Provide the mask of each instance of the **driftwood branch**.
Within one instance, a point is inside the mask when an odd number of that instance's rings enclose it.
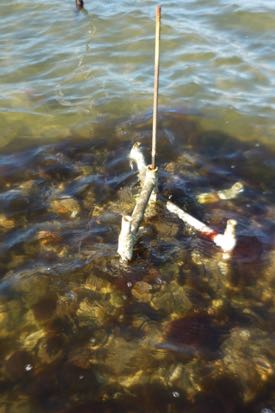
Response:
[[[129,155],[130,165],[133,170],[133,165],[135,164],[138,170],[139,178],[139,179],[141,183],[142,184],[144,180],[146,172],[146,168],[147,168],[143,152],[141,150],[141,144],[140,142],[136,142],[133,146],[131,150]]]
[[[154,170],[147,166],[144,182],[142,187],[133,212],[132,217],[132,231],[135,235],[138,230],[144,215],[147,206],[152,193],[156,185],[157,179],[157,168]]]
[[[144,217],[145,213],[147,207],[153,190],[155,189],[157,181],[157,168],[153,170],[149,167],[146,167],[146,171],[144,180],[135,207],[133,211],[132,216],[122,216],[122,222],[121,229],[118,242],[118,249],[117,251],[120,256],[122,261],[129,261],[132,259],[134,246],[137,236],[139,228]]]
[[[118,243],[118,247],[117,251],[123,261],[127,261],[126,262],[131,260],[133,255],[133,250],[135,239],[134,235],[131,231],[131,226],[132,220],[131,216],[122,216],[121,229],[119,236]]]

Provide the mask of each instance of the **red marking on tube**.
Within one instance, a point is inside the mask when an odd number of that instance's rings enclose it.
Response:
[[[206,238],[212,240],[210,241],[214,241],[215,237],[219,234],[217,232],[213,230],[214,231],[202,231],[201,234],[203,236]]]

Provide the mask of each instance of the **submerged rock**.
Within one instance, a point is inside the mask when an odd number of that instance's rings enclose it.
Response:
[[[146,360],[142,360],[138,357],[144,355],[142,349],[137,343],[131,340],[127,341],[122,337],[118,337],[114,336],[110,341],[106,347],[106,367],[111,370],[113,374],[109,380],[113,381],[114,380],[119,384],[122,380],[126,380],[135,374],[142,369],[142,366]]]
[[[0,304],[0,338],[4,338],[9,336],[10,332],[9,331],[9,312],[8,312],[5,304]]]
[[[14,290],[21,295],[23,301],[29,308],[39,301],[42,297],[46,296],[49,289],[50,284],[50,280],[48,276],[43,274],[39,273],[39,270],[35,271],[31,271],[26,270],[26,271],[18,273],[18,278],[14,286]]]
[[[56,232],[55,231],[43,230],[39,230],[36,235],[36,239],[40,242],[41,246],[46,246],[60,243],[61,239],[60,235]]]
[[[53,213],[69,218],[74,218],[78,216],[80,212],[80,206],[77,200],[73,198],[67,197],[66,198],[56,199],[52,200],[50,204],[50,209]]]
[[[64,335],[60,333],[54,334],[55,333],[50,333],[44,335],[39,342],[36,349],[38,358],[41,364],[50,364],[55,362],[59,359],[63,357],[65,348],[66,340]]]
[[[98,297],[89,298],[87,297],[80,302],[79,307],[76,313],[79,321],[79,325],[82,327],[95,326],[99,327],[105,325],[113,316],[113,308],[109,305],[107,300],[102,300]]]
[[[178,233],[180,228],[180,224],[178,223],[172,223],[165,220],[156,220],[154,223],[154,225],[158,234],[158,236],[163,238],[171,237],[175,237]]]
[[[159,291],[155,292],[152,298],[152,302],[151,304],[153,308],[159,311],[164,311],[169,315],[178,313],[183,314],[191,309],[193,305],[189,297],[190,293],[190,289],[181,286],[174,280],[168,284],[161,284]]]
[[[68,356],[68,361],[72,364],[78,367],[83,369],[87,369],[91,368],[92,363],[90,361],[91,356],[92,352],[87,348],[84,346],[80,346],[82,347],[77,347],[76,349],[72,349]]]
[[[91,290],[92,291],[98,292],[102,294],[107,294],[112,292],[113,291],[113,287],[110,281],[107,280],[96,276],[92,274],[87,278],[85,285],[85,287]]]
[[[274,374],[275,359],[274,338],[265,332],[256,328],[249,329],[239,328],[234,328],[226,341],[222,344],[224,369],[234,377],[241,389],[242,397],[245,402],[251,401],[268,382],[273,380]]]
[[[17,300],[14,299],[0,303],[0,338],[7,338],[13,336],[14,331],[22,320],[24,314],[24,310],[21,302]]]
[[[149,283],[142,281],[138,281],[134,286],[131,291],[132,295],[139,301],[146,302],[150,302],[152,297],[152,292],[151,294],[152,287]]]
[[[146,220],[137,245],[141,252],[130,266],[121,266],[116,256],[116,245],[122,213],[131,213],[139,187],[133,185],[137,178],[129,170],[126,157],[130,143],[128,135],[124,135],[122,148],[112,154],[108,148],[118,146],[114,139],[95,139],[87,144],[63,145],[60,149],[51,145],[33,150],[21,169],[16,168],[17,155],[9,167],[8,184],[2,179],[0,226],[4,251],[1,269],[9,285],[1,284],[0,326],[1,348],[4,361],[2,369],[1,389],[22,392],[22,397],[34,399],[37,404],[31,410],[81,411],[89,398],[93,407],[82,410],[102,412],[114,408],[119,411],[139,409],[138,400],[142,400],[142,409],[148,411],[188,411],[193,412],[244,411],[229,403],[236,393],[237,406],[262,398],[273,388],[274,368],[273,332],[274,316],[274,254],[269,254],[273,230],[271,201],[267,215],[264,207],[258,208],[259,203],[265,204],[269,195],[262,194],[273,181],[261,176],[261,195],[251,189],[250,204],[255,197],[253,208],[244,206],[244,197],[217,205],[205,204],[204,219],[218,230],[224,228],[225,218],[240,218],[238,247],[227,262],[211,247],[210,241],[203,240],[164,210],[154,219]],[[193,197],[203,191],[218,191],[236,180],[248,181],[230,168],[232,161],[227,155],[219,157],[219,149],[223,144],[220,138],[213,146],[213,158],[206,156],[207,143],[190,141],[186,146],[187,133],[182,134],[182,122],[178,122],[181,138],[174,141],[172,152],[166,152],[160,139],[160,187],[174,196],[174,201],[200,219],[202,210]],[[253,327],[230,327],[248,320],[258,321],[266,333]],[[151,139],[151,130],[144,138],[142,127],[140,133],[142,140]],[[35,371],[35,378],[30,386],[26,379]],[[152,408],[154,401],[160,399],[160,408]],[[205,203],[212,199],[205,195],[201,197]],[[255,237],[261,239],[261,245],[255,242]],[[16,389],[10,384],[16,380]],[[264,233],[268,227],[269,238]]]
[[[27,334],[23,332],[20,337],[20,341],[24,349],[29,352],[33,352],[36,347],[39,343],[41,339],[45,337],[45,333],[44,329],[39,328],[41,329],[33,331],[29,334],[27,332]]]
[[[16,225],[15,219],[7,217],[5,214],[1,213],[0,214],[0,228],[5,229],[3,230],[8,230],[13,229]]]

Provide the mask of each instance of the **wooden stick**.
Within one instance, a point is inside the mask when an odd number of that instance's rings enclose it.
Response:
[[[159,78],[159,54],[160,32],[161,9],[161,7],[157,5],[156,12],[156,20],[155,43],[155,55],[154,78],[154,87],[153,110],[153,114],[152,137],[152,153],[151,151],[152,159],[152,169],[156,169],[156,151],[157,129],[158,106],[158,100]]]

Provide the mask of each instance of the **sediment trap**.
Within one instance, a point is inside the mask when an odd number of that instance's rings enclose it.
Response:
[[[121,229],[118,240],[118,253],[123,262],[128,262],[132,260],[133,256],[134,247],[139,234],[139,228],[145,216],[149,217],[156,214],[156,203],[160,201],[171,214],[175,214],[178,218],[198,232],[198,234],[211,240],[224,252],[225,258],[228,258],[236,245],[236,229],[237,221],[232,219],[228,220],[224,233],[219,233],[185,211],[175,204],[169,199],[165,199],[158,191],[158,168],[156,164],[157,123],[158,117],[159,62],[159,56],[161,7],[157,5],[156,12],[155,54],[154,79],[153,116],[152,135],[152,148],[151,153],[152,159],[150,165],[146,165],[145,159],[139,143],[134,144],[129,154],[129,158],[131,165],[135,164],[137,169],[141,188],[132,215],[122,215]],[[216,197],[223,199],[233,199],[243,190],[243,186],[239,181],[230,188],[216,192]],[[204,198],[211,197],[211,194],[200,194],[197,198],[199,202],[203,202]]]

